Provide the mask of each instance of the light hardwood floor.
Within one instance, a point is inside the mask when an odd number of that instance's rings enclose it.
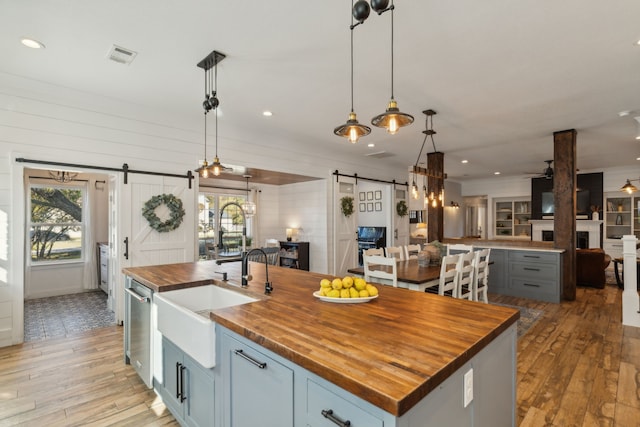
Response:
[[[621,291],[612,285],[602,290],[579,288],[576,301],[553,304],[515,298],[491,295],[491,301],[543,309],[545,314],[518,342],[518,423],[521,427],[544,426],[590,426],[633,427],[640,426],[640,329],[621,326]],[[153,392],[146,389],[131,367],[122,362],[122,327],[115,326],[96,330],[72,337],[41,341],[0,349],[0,425],[67,426],[83,425],[110,426],[178,425]]]

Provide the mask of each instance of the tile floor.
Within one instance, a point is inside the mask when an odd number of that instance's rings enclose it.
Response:
[[[103,292],[98,290],[88,292],[45,298],[26,300],[24,305],[25,325],[24,341],[26,342],[57,337],[63,337],[87,330],[115,325],[115,316],[113,312],[107,309],[107,295]]]

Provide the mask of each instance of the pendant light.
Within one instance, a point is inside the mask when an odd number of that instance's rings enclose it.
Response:
[[[74,172],[62,171],[49,171],[49,176],[54,180],[57,182],[62,183],[68,183],[72,181],[77,177],[78,173]]]
[[[251,177],[251,175],[246,174],[242,176],[246,178],[246,198],[244,203],[242,203],[242,208],[244,212],[246,217],[253,217],[256,213],[256,204],[252,202],[249,201],[249,180]]]
[[[378,1],[372,1],[372,7],[377,11],[379,15],[387,10],[391,10],[391,98],[385,112],[375,117],[371,120],[372,125],[386,129],[388,133],[395,134],[399,128],[409,125],[414,121],[413,116],[402,112],[398,109],[397,103],[394,98],[394,11],[393,0],[390,7],[386,8],[386,0]]]
[[[334,134],[342,137],[346,137],[348,141],[354,144],[357,142],[360,137],[370,134],[371,128],[362,124],[357,121],[356,114],[354,111],[354,91],[353,86],[354,76],[353,33],[355,26],[353,23],[355,11],[352,15],[350,30],[350,61],[351,72],[350,76],[351,94],[351,110],[346,123],[335,128],[334,130]],[[354,5],[352,0],[352,10]]]
[[[217,64],[227,56],[214,50],[197,64],[198,67],[204,69],[205,73],[205,99],[202,104],[204,109],[205,119],[205,133],[204,137],[205,155],[202,166],[197,170],[201,178],[208,178],[211,172],[215,176],[219,176],[224,168],[221,164],[217,153],[218,145],[218,112],[219,100],[217,97]],[[210,166],[206,160],[207,154],[207,145],[206,141],[207,123],[207,113],[214,109],[215,117],[215,156],[212,164]],[[210,72],[213,67],[214,71],[214,77]],[[211,92],[209,95],[209,89]]]
[[[625,185],[619,190],[624,192],[628,192],[626,193],[631,194],[637,191],[638,191],[638,189],[635,185],[631,184],[631,181],[640,181],[640,179],[636,180],[633,180],[627,179]]]

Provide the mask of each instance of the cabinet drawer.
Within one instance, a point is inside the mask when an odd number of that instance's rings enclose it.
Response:
[[[516,291],[518,295],[525,297],[534,297],[538,295],[556,295],[559,291],[559,286],[557,281],[532,279],[514,277],[510,279],[510,286],[511,290]]]
[[[309,379],[307,382],[307,425],[311,427],[334,427],[338,424],[330,419],[332,417],[345,423],[349,420],[351,426],[383,427],[383,421],[356,405],[350,402],[343,397],[329,390]]]
[[[512,251],[509,255],[511,261],[514,262],[539,263],[558,263],[558,258],[557,254],[553,253],[538,252],[516,251]]]
[[[531,278],[531,280],[546,279],[553,280],[557,278],[557,266],[553,264],[533,263],[525,262],[513,262],[510,266],[510,275],[516,277]]]

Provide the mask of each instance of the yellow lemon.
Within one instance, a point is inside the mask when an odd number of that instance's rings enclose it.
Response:
[[[340,290],[340,297],[343,298],[350,298],[350,294],[349,289],[344,289]]]
[[[364,290],[366,287],[366,282],[364,279],[360,278],[356,278],[354,282],[355,288],[359,291]]]
[[[351,288],[354,284],[354,281],[352,277],[348,276],[347,276],[342,279],[342,281],[343,287],[349,289],[347,288]]]
[[[326,296],[326,295],[330,289],[331,288],[328,288],[320,287],[318,294],[321,296]]]
[[[366,290],[361,290],[359,291],[359,295],[361,298],[365,298],[370,296],[368,291]]]
[[[328,279],[322,279],[320,283],[320,286],[324,288],[328,288],[331,287],[331,281]]]
[[[353,298],[358,298],[359,296],[359,291],[358,291],[353,287],[352,287],[348,289],[350,294],[350,297]]]
[[[368,284],[367,283],[366,287],[367,292],[368,290],[369,296],[377,296],[378,294],[378,290],[375,286]]]
[[[329,291],[326,296],[329,297],[336,298],[340,298],[340,291],[335,289],[333,289]]]
[[[341,279],[339,278],[337,278],[332,281],[332,288],[335,290],[339,290],[343,288],[343,284]]]

